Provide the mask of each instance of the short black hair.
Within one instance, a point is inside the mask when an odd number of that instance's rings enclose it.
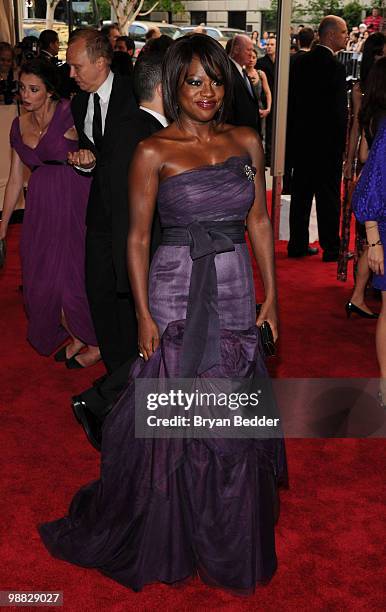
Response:
[[[155,53],[164,55],[169,47],[174,43],[173,39],[169,36],[164,34],[157,38],[149,39],[146,43],[142,48],[138,57],[142,57],[142,55],[150,53]]]
[[[135,50],[135,43],[133,39],[129,36],[119,36],[121,37],[117,38],[116,42],[122,41],[125,43],[127,50],[127,51],[134,50]]]
[[[204,34],[195,34],[179,38],[170,46],[164,58],[162,78],[165,115],[171,121],[178,122],[179,118],[178,102],[180,84],[186,74],[194,56],[198,58],[209,78],[217,79],[220,71],[224,86],[224,96],[223,103],[215,119],[216,123],[223,123],[228,115],[232,104],[233,88],[231,66],[230,61],[223,48],[216,40]]]
[[[48,50],[51,43],[57,42],[59,39],[58,34],[55,30],[46,29],[41,32],[39,38],[39,46],[41,50]]]
[[[313,29],[309,27],[303,27],[298,33],[298,38],[299,46],[302,48],[310,48],[313,41],[315,37],[315,34]]]
[[[152,101],[154,97],[156,87],[162,82],[162,67],[164,56],[161,54],[152,53],[152,54],[143,54],[137,61],[134,68],[133,83],[134,93],[138,103]]]
[[[36,58],[23,64],[20,71],[20,76],[23,74],[33,74],[40,78],[43,82],[48,92],[52,94],[52,98],[57,100],[61,98],[58,92],[59,84],[59,77],[57,69],[54,65],[44,59]]]

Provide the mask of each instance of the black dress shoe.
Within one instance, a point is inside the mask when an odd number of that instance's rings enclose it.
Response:
[[[81,424],[90,443],[95,449],[99,451],[101,450],[102,433],[102,423],[99,418],[89,410],[85,401],[79,396],[73,396],[71,404],[74,415],[77,421]]]
[[[348,319],[350,317],[353,312],[363,318],[372,319],[378,319],[379,315],[376,313],[368,313],[351,302],[347,302],[345,305],[346,314]]]
[[[322,257],[322,261],[325,262],[337,262],[338,260],[338,253],[324,251]]]
[[[86,366],[84,366],[76,360],[76,355],[75,355],[70,358],[65,360],[65,364],[68,369],[81,369],[85,367]]]
[[[79,351],[76,353],[70,358],[67,357],[66,348],[70,345],[66,345],[60,349],[56,352],[54,356],[54,360],[57,362],[64,362],[69,361],[79,354]]]
[[[317,247],[309,247],[311,246],[307,247],[306,251],[293,251],[292,249],[288,249],[288,257],[293,258],[300,258],[306,256],[310,256],[318,254],[319,250]]]
[[[309,246],[307,250],[307,254],[308,256],[312,256],[317,254],[319,253],[319,249],[316,247],[311,247]]]
[[[64,362],[67,360],[67,356],[66,351],[67,345],[66,345],[60,349],[55,353],[54,358],[55,362]]]

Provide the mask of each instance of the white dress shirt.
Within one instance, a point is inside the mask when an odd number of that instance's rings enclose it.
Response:
[[[84,131],[87,137],[93,142],[93,130],[94,104],[94,93],[98,93],[100,99],[100,103],[102,123],[102,134],[104,134],[105,124],[106,117],[111,94],[114,76],[114,72],[110,71],[107,77],[97,91],[90,94],[84,124]]]
[[[230,60],[231,58],[231,60],[234,64],[238,70],[241,76],[244,78],[243,75],[243,67],[239,64],[231,57]]]
[[[96,92],[90,93],[88,101],[87,111],[84,122],[84,133],[95,145],[93,138],[93,128],[94,106],[94,102],[93,93],[99,93],[100,101],[102,124],[102,134],[104,134],[105,124],[106,117],[111,94],[114,76],[114,72],[110,71],[106,79],[98,89]],[[91,168],[83,168],[75,164],[75,168],[85,172],[91,173],[95,167],[95,163]]]
[[[230,58],[238,70],[249,91],[249,92],[253,97],[253,91],[251,83],[244,68],[240,65],[232,58]]]
[[[168,121],[165,116],[155,111],[144,106],[140,106],[140,109],[146,111],[158,120],[164,128],[168,126],[169,125]]]

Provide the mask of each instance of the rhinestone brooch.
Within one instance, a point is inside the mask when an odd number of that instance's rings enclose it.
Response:
[[[250,165],[246,164],[245,164],[243,169],[244,171],[244,173],[249,181],[253,182],[256,175],[256,172]]]

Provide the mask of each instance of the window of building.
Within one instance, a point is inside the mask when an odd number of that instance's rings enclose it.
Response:
[[[200,23],[206,24],[207,15],[207,11],[192,11],[190,12],[191,20],[191,25],[192,25],[196,26],[202,24]]]
[[[244,30],[246,30],[246,11],[229,11],[228,14],[228,27],[233,28],[238,28]]]

